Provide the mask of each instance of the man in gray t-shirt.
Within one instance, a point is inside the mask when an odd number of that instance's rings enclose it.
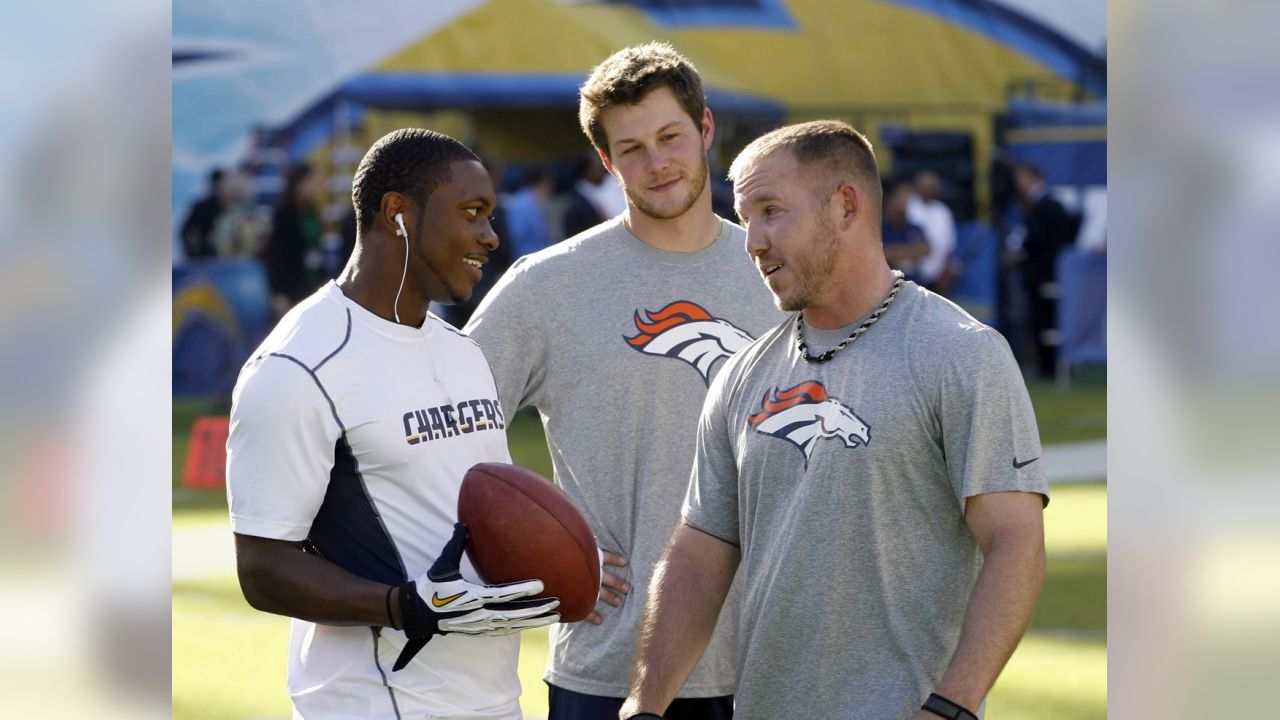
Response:
[[[629,202],[625,213],[577,236],[517,261],[490,293],[464,330],[488,357],[504,408],[536,407],[543,420],[557,483],[569,494],[587,518],[606,556],[603,601],[588,622],[555,626],[546,680],[550,687],[550,720],[589,720],[616,715],[625,695],[650,576],[678,519],[693,460],[698,416],[709,385],[729,357],[783,319],[746,255],[743,229],[713,215],[706,154],[715,130],[695,70],[668,46],[649,45],[620,51],[595,69],[582,90],[582,122],[606,167],[618,177]],[[735,670],[736,613],[726,613],[701,662],[683,684],[672,717],[718,719],[732,714]]]
[[[621,718],[661,712],[705,640],[735,574],[742,590],[736,718],[820,717],[922,720],[981,716],[984,698],[1028,625],[1044,572],[1042,505],[1048,501],[1034,414],[1017,366],[1004,339],[948,301],[891,272],[882,253],[878,171],[870,144],[854,129],[840,122],[821,121],[782,128],[756,140],[734,161],[735,202],[748,230],[748,250],[782,310],[801,311],[732,358],[711,386],[698,428],[697,457],[679,526],[659,567],[629,696]]]

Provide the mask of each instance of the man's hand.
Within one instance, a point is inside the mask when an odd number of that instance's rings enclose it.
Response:
[[[452,537],[428,572],[416,580],[403,584],[397,589],[403,629],[409,639],[392,670],[401,670],[433,636],[452,633],[493,636],[509,635],[526,629],[548,625],[558,621],[560,616],[554,610],[559,604],[558,598],[522,599],[543,592],[543,582],[536,580],[489,586],[470,583],[460,575],[459,565],[467,538],[466,526],[457,522]]]
[[[622,576],[608,571],[607,568],[611,567],[624,568],[627,564],[627,558],[619,554],[601,550],[602,561],[601,568],[601,586],[598,600],[618,608],[622,603],[625,595],[629,593],[631,586]],[[592,611],[586,621],[597,626],[603,622],[603,618],[598,612]]]

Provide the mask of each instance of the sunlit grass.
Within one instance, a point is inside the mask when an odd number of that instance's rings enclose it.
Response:
[[[291,716],[285,681],[289,620],[250,609],[241,596],[235,577],[224,494],[216,491],[188,491],[174,487],[173,717],[197,720],[264,720]],[[1049,559],[1046,581],[1031,629],[990,695],[987,717],[993,720],[1099,720],[1106,717],[1106,486],[1102,483],[1054,486],[1045,518]],[[1065,395],[1047,386],[1033,386],[1032,392],[1045,442],[1102,439],[1105,435],[1105,388],[1076,388]],[[524,691],[521,704],[530,719],[546,717],[546,689],[541,679],[549,647],[546,629],[524,633],[519,669]],[[551,469],[537,416],[526,411],[515,418],[508,433],[514,461],[550,477]],[[189,419],[207,408],[194,405],[175,412],[174,441],[175,470],[180,470]]]

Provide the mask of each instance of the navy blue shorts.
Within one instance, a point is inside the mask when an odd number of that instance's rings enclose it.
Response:
[[[579,693],[549,684],[549,711],[548,720],[617,720],[624,698],[612,698]],[[662,716],[670,720],[730,720],[733,715],[733,695],[720,697],[676,699]]]

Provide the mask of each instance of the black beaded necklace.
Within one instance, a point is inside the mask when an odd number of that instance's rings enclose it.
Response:
[[[812,363],[823,363],[829,361],[841,350],[848,346],[875,324],[892,303],[905,281],[902,271],[894,270],[895,281],[887,297],[881,306],[876,310],[846,338],[835,347],[817,356],[810,355],[803,336],[803,312],[797,314],[797,328],[798,350],[805,361]]]

